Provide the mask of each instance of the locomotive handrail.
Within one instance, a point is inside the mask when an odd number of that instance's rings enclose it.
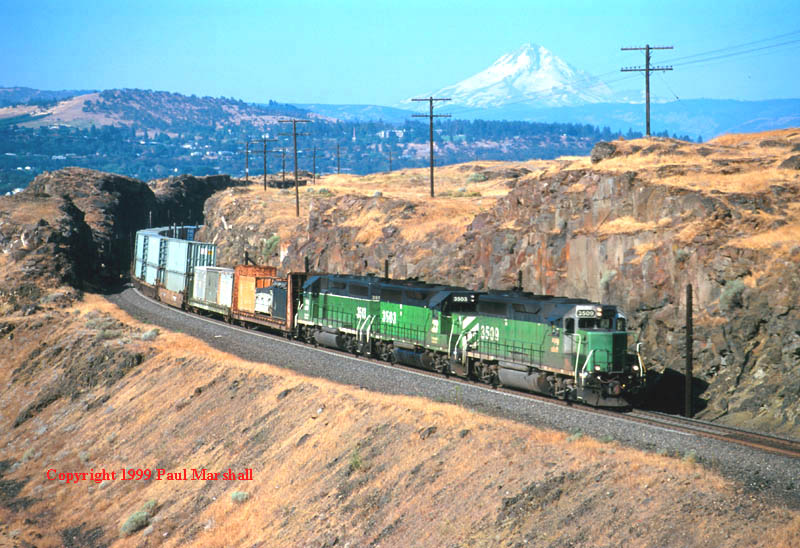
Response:
[[[636,346],[636,350],[637,358],[639,363],[640,371],[640,377],[644,378],[646,372],[644,364],[644,360],[643,360],[641,355],[640,350],[642,344],[641,342],[637,342]]]
[[[587,356],[586,361],[585,359],[580,375],[581,383],[581,388],[583,388],[584,381],[585,377],[585,372],[589,362],[590,358],[592,358],[595,351],[595,349],[592,349]]]
[[[369,326],[367,327],[366,334],[366,343],[369,344],[370,342],[371,333],[372,325],[374,321],[377,316],[375,315],[371,315],[370,317]]]
[[[578,381],[578,367],[579,363],[580,351],[582,343],[582,338],[580,334],[576,334],[573,336],[577,338],[577,350],[575,360],[574,376],[574,380],[577,387]]]

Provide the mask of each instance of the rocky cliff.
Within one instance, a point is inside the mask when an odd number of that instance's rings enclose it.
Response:
[[[102,290],[118,283],[130,268],[135,231],[153,222],[153,227],[170,222],[199,221],[202,203],[214,192],[239,183],[227,176],[194,177],[184,176],[153,182],[152,189],[145,183],[131,178],[79,168],[67,168],[37,177],[25,191],[10,197],[0,197],[0,265],[3,269],[0,291],[0,307],[6,312],[32,306],[49,290],[65,284],[73,288],[92,288]]]
[[[415,170],[359,178],[330,176],[322,181],[324,188],[309,188],[303,195],[301,218],[293,217],[294,193],[262,192],[254,188],[219,193],[206,203],[206,239],[220,243],[223,261],[240,263],[244,253],[288,270],[302,269],[305,256],[316,271],[380,273],[388,257],[391,277],[412,277],[482,289],[513,287],[521,273],[524,290],[582,297],[623,305],[642,341],[650,364],[678,381],[661,385],[659,406],[674,411],[682,399],[680,374],[684,361],[685,285],[693,285],[695,385],[701,393],[695,404],[701,417],[800,435],[800,245],[800,173],[793,161],[800,146],[800,130],[727,137],[700,145],[661,139],[613,142],[598,147],[593,157],[517,164],[476,163],[437,169],[438,198],[426,197],[427,179]]]

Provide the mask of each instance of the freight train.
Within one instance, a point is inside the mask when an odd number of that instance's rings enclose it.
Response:
[[[434,371],[604,407],[629,407],[645,390],[646,372],[639,345],[629,351],[626,315],[616,307],[583,299],[538,295],[521,291],[474,291],[459,287],[377,277],[302,272],[279,276],[275,267],[244,265],[228,268],[216,266],[216,245],[193,240],[197,226],[144,229],[137,233],[132,278],[145,293],[175,307],[222,317],[227,321],[251,327],[261,326],[309,343]]]

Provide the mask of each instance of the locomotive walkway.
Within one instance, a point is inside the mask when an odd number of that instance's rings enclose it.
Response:
[[[451,403],[481,412],[541,427],[574,433],[579,432],[599,439],[610,440],[639,449],[682,456],[694,455],[696,459],[743,483],[747,488],[771,493],[800,508],[800,459],[731,443],[725,440],[705,437],[698,433],[675,429],[667,421],[660,425],[632,420],[623,413],[597,413],[590,409],[537,398],[408,369],[401,368],[328,350],[316,348],[277,336],[233,326],[213,319],[192,315],[150,300],[130,287],[106,298],[139,320],[201,339],[213,347],[251,361],[267,363],[289,369],[298,373],[385,393],[415,396]]]

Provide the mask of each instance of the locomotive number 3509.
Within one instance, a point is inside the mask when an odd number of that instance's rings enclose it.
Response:
[[[481,325],[480,330],[480,338],[484,340],[495,341],[499,341],[499,327],[495,326],[487,325]]]

